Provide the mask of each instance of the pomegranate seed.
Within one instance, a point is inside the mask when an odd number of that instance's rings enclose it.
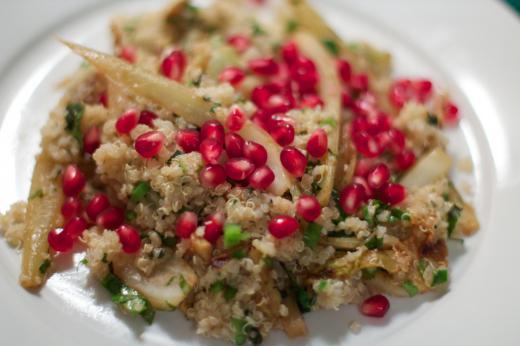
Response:
[[[178,81],[182,78],[186,65],[186,56],[182,51],[176,50],[167,55],[162,62],[161,67],[161,71],[163,75],[170,79]]]
[[[163,133],[158,131],[151,131],[144,133],[137,137],[134,143],[134,147],[137,152],[144,158],[151,158],[158,154],[162,148],[165,140],[166,139]]]
[[[350,82],[350,86],[354,89],[358,91],[364,91],[368,90],[369,84],[369,79],[367,74],[359,73],[361,74],[355,74],[351,76]]]
[[[268,228],[270,233],[276,238],[281,239],[290,236],[296,232],[299,228],[299,224],[297,220],[293,217],[284,215],[274,217],[269,223]]]
[[[269,58],[261,58],[253,59],[248,62],[248,66],[251,71],[256,74],[262,76],[272,76],[278,73],[279,69],[278,63],[272,58],[268,57]]]
[[[222,83],[226,83],[226,82],[232,85],[232,86],[236,86],[240,84],[245,77],[245,74],[243,70],[237,67],[229,67],[222,70],[222,71],[219,75],[219,81]]]
[[[350,127],[351,125],[351,135],[361,132],[366,132],[368,128],[368,123],[366,117],[362,116],[356,116],[352,121]]]
[[[181,214],[177,220],[175,232],[177,236],[184,239],[189,238],[194,231],[196,230],[198,222],[197,216],[194,212],[186,211]]]
[[[227,156],[231,158],[242,157],[243,153],[243,149],[245,142],[243,138],[239,135],[235,133],[227,133],[225,137],[225,144]]]
[[[310,136],[306,146],[307,152],[312,156],[316,158],[320,158],[324,156],[327,152],[328,148],[328,140],[327,133],[322,129],[317,129]]]
[[[81,171],[76,165],[70,164],[65,169],[62,176],[62,185],[63,191],[66,196],[75,196],[79,194],[84,188],[86,183],[86,179],[84,175]]]
[[[67,197],[64,201],[61,207],[61,213],[65,220],[67,220],[74,216],[78,215],[81,211],[82,207],[81,202],[78,197],[70,196],[72,197]]]
[[[426,79],[421,79],[414,82],[414,87],[416,94],[416,99],[420,102],[424,103],[425,102],[431,97],[433,89],[433,85],[431,81]]]
[[[250,175],[248,179],[250,186],[254,188],[254,189],[263,190],[267,189],[274,182],[275,176],[272,170],[267,166],[262,166],[254,170],[254,172]]]
[[[255,168],[254,164],[249,160],[244,158],[232,158],[225,164],[225,168],[227,176],[232,180],[241,181],[249,177],[253,172]]]
[[[412,85],[411,81],[407,79],[403,79],[399,80],[396,80],[391,86],[389,90],[389,100],[395,107],[399,109],[403,107],[404,103],[410,99],[410,96]]]
[[[353,134],[353,142],[355,146],[357,151],[363,155],[368,158],[373,158],[378,156],[382,153],[382,149],[375,137],[371,136],[365,132],[357,132]]]
[[[158,116],[153,112],[148,110],[145,110],[141,111],[139,116],[138,123],[146,125],[152,128],[154,127],[154,123],[153,125],[154,120],[158,118]]]
[[[207,165],[200,171],[199,176],[200,183],[204,186],[210,188],[215,187],[225,182],[226,178],[226,171],[222,165]]]
[[[100,93],[99,97],[98,102],[106,108],[108,107],[108,93],[105,91],[104,91]]]
[[[251,44],[250,39],[246,36],[237,34],[232,36],[228,37],[227,41],[230,45],[234,47],[234,48],[238,53],[242,53],[246,51],[250,46]]]
[[[88,154],[93,154],[99,147],[101,143],[101,130],[96,126],[91,126],[87,131],[83,139],[83,151]]]
[[[357,162],[354,174],[355,176],[366,177],[372,166],[370,160],[362,158],[359,158]]]
[[[223,152],[223,147],[222,143],[221,143],[216,140],[212,138],[208,138],[203,140],[200,144],[199,150],[205,162],[210,164],[214,164],[218,163],[220,159]]]
[[[290,144],[293,142],[295,135],[295,131],[293,126],[287,122],[277,121],[275,125],[267,125],[270,127],[269,131],[271,135],[280,146],[285,146]]]
[[[413,166],[416,160],[416,156],[415,156],[414,152],[408,149],[404,149],[403,151],[396,155],[394,159],[395,159],[396,168],[401,171],[404,171],[408,169],[412,166]]]
[[[297,213],[305,220],[309,222],[315,221],[319,217],[321,213],[321,207],[319,202],[316,197],[308,195],[304,195],[299,197],[296,206]]]
[[[351,77],[351,73],[352,71],[350,63],[347,60],[343,59],[338,59],[337,63],[338,73],[341,79],[344,83],[350,83]]]
[[[360,307],[361,313],[367,316],[374,317],[383,317],[387,312],[389,310],[390,304],[388,300],[385,296],[379,294],[368,298],[364,300]]]
[[[287,147],[281,150],[280,159],[282,164],[287,171],[291,174],[296,177],[301,177],[305,173],[305,169],[307,165],[307,160],[305,156],[297,149],[293,147]]]
[[[109,229],[113,230],[120,226],[124,221],[124,213],[122,209],[115,207],[108,207],[100,213],[96,218],[96,224],[101,227],[105,229]]]
[[[393,128],[394,129],[391,129],[387,132],[388,136],[388,147],[392,153],[397,154],[401,152],[404,148],[406,139],[405,134],[401,131],[397,129]]]
[[[67,233],[72,239],[76,239],[81,236],[86,229],[88,225],[84,218],[77,216],[75,216],[66,223],[63,229],[65,233]]]
[[[176,142],[181,148],[185,153],[188,153],[199,150],[200,140],[199,132],[195,130],[185,129],[179,131],[176,136]]]
[[[246,120],[246,119],[245,115],[241,109],[237,107],[233,107],[230,112],[226,120],[226,124],[227,128],[231,131],[236,132],[241,130]]]
[[[201,141],[209,138],[214,139],[218,142],[220,143],[224,143],[224,137],[225,133],[224,128],[217,120],[207,120],[202,126],[200,132],[200,139]]]
[[[120,242],[122,246],[123,251],[126,253],[135,253],[140,249],[141,245],[141,239],[139,231],[133,227],[129,225],[122,225],[117,228],[116,232],[119,237]]]
[[[91,220],[95,220],[96,218],[99,214],[110,206],[109,200],[107,196],[105,194],[101,193],[97,193],[91,198],[86,207],[86,212],[88,216]]]
[[[451,102],[447,102],[445,106],[444,107],[444,115],[443,119],[446,124],[452,126],[457,124],[459,120],[459,112],[458,108],[455,104]]]
[[[378,189],[382,187],[386,183],[387,183],[390,177],[390,170],[386,164],[380,163],[371,169],[367,176],[367,180],[368,186],[372,189]]]
[[[294,63],[298,59],[299,55],[299,51],[297,46],[295,42],[291,41],[290,41],[286,43],[281,47],[281,54],[282,58],[286,64],[290,65]]]
[[[366,199],[365,190],[363,186],[359,184],[354,183],[346,186],[341,192],[340,197],[339,203],[342,209],[348,214],[352,214],[356,213],[360,206]]]
[[[270,114],[264,110],[262,109],[257,109],[251,118],[251,119],[254,123],[262,128],[267,131],[268,129],[268,123],[270,119]]]
[[[129,134],[136,126],[138,122],[138,115],[137,110],[134,109],[130,109],[126,111],[121,115],[120,115],[116,122],[115,126],[116,130],[119,134]]]
[[[216,243],[223,233],[224,217],[223,213],[216,213],[208,216],[204,223],[204,238],[211,243],[214,244]]]
[[[349,92],[348,92],[344,90],[341,94],[342,100],[342,105],[344,108],[348,108],[352,106],[353,102],[352,97]]]
[[[120,49],[118,54],[119,58],[123,59],[132,64],[136,62],[137,60],[137,51],[135,47],[130,45],[126,45],[128,46],[124,46]]]
[[[367,200],[371,198],[373,198],[373,192],[369,185],[367,181],[364,177],[359,176],[355,176],[352,181],[353,183],[361,185],[364,189],[365,196],[365,200]]]
[[[73,241],[72,237],[61,228],[57,228],[51,230],[48,235],[48,241],[49,245],[54,251],[59,252],[67,252],[71,250],[73,246]]]
[[[402,185],[395,183],[386,183],[381,189],[381,194],[380,199],[385,203],[392,205],[398,204],[403,201],[406,197],[406,188]]]
[[[301,109],[302,108],[306,108],[313,109],[319,106],[323,108],[324,103],[320,97],[314,94],[307,94],[309,95],[304,95],[300,104]]]
[[[372,135],[375,135],[385,131],[388,131],[391,127],[392,123],[391,122],[391,118],[383,112],[378,112],[378,114],[371,116],[366,117],[367,132]]]
[[[314,62],[311,60],[303,57],[299,57],[290,67],[290,74],[292,79],[297,83],[300,93],[313,92],[315,91],[319,78]]]
[[[263,145],[257,143],[252,141],[245,141],[243,149],[243,156],[251,161],[256,167],[262,166],[266,163],[268,154],[266,150]]]
[[[255,105],[269,114],[279,113],[283,113],[288,111],[294,107],[294,100],[291,94],[284,91],[282,87],[278,84],[272,83],[256,86],[251,93],[251,99],[255,104]]]
[[[368,116],[374,114],[378,111],[377,105],[377,101],[375,96],[371,91],[367,91],[360,94],[352,104],[351,107],[354,113],[361,116]]]

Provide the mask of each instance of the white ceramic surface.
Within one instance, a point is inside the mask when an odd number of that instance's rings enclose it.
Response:
[[[475,167],[473,174],[455,176],[459,184],[470,182],[482,226],[481,232],[467,241],[464,247],[455,244],[451,249],[452,266],[450,290],[442,296],[392,300],[392,310],[384,319],[375,321],[361,317],[353,307],[334,312],[319,312],[306,315],[312,336],[291,343],[279,332],[265,341],[267,345],[287,344],[410,345],[520,345],[520,309],[518,269],[513,265],[520,262],[520,252],[515,250],[520,241],[520,231],[513,224],[520,187],[520,144],[516,139],[520,124],[520,20],[495,1],[450,1],[431,2],[413,0],[383,1],[315,1],[318,8],[346,39],[364,39],[391,51],[395,57],[396,74],[431,76],[436,84],[448,89],[460,107],[464,117],[459,130],[449,132],[451,150],[457,158],[470,157]],[[38,149],[39,129],[60,95],[54,88],[57,82],[77,67],[80,61],[52,39],[56,35],[101,49],[109,49],[108,20],[112,14],[156,8],[165,1],[149,0],[103,3],[98,0],[83,0],[73,3],[65,0],[31,1],[2,0],[0,9],[0,39],[6,52],[0,59],[0,149],[1,185],[0,210],[5,210],[9,204],[27,195],[34,156]],[[139,320],[121,315],[109,301],[108,296],[81,266],[63,262],[64,272],[53,276],[40,294],[29,294],[17,285],[20,256],[0,241],[0,295],[3,303],[0,312],[0,345],[117,345],[218,344],[195,336],[193,326],[178,313],[160,313],[153,327],[147,327]],[[357,336],[347,331],[348,322],[355,319],[363,324],[363,331]],[[77,255],[69,261],[77,264],[82,255]],[[20,24],[19,18],[23,13],[27,19]]]

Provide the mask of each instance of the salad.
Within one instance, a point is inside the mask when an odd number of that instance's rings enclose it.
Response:
[[[344,42],[306,1],[219,0],[206,7],[197,7],[185,0],[176,0],[159,12],[132,16],[117,16],[111,24],[115,52],[107,54],[67,41],[62,42],[85,61],[62,85],[63,96],[42,130],[41,152],[37,156],[28,200],[15,203],[0,219],[0,230],[11,245],[22,248],[20,284],[27,289],[40,288],[55,271],[55,259],[72,251],[85,251],[82,262],[109,292],[114,303],[122,310],[152,324],[156,311],[178,311],[194,322],[198,334],[239,344],[260,344],[272,329],[281,329],[291,338],[309,334],[303,315],[319,309],[336,309],[345,304],[358,304],[362,314],[376,318],[384,316],[391,306],[387,296],[412,296],[448,287],[448,242],[473,234],[479,227],[474,209],[465,202],[449,179],[453,159],[447,151],[443,129],[457,126],[460,111],[448,95],[427,79],[394,77],[391,55],[362,42]]]

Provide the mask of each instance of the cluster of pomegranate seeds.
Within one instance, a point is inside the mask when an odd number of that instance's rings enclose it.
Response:
[[[268,124],[268,129],[271,135],[279,145],[284,146],[290,145],[294,141],[295,135],[294,125],[282,120],[277,120],[274,116]]]
[[[86,179],[84,175],[81,171],[76,165],[70,164],[65,169],[62,176],[62,187],[63,191],[66,196],[77,196],[84,188],[86,183]]]
[[[273,58],[270,57],[266,58],[261,58],[253,59],[248,62],[248,66],[251,71],[255,74],[266,77],[269,76],[273,76],[277,74],[280,68],[277,62]]]
[[[393,106],[399,109],[402,108],[405,103],[411,101],[415,101],[420,103],[424,103],[428,101],[431,97],[433,92],[433,86],[430,80],[422,79],[415,80],[405,79],[400,79],[395,81],[394,81],[390,88],[389,95],[389,99]]]
[[[141,157],[149,159],[157,155],[161,150],[166,139],[164,134],[161,131],[152,131],[146,132],[137,137],[134,143],[134,147]]]
[[[138,111],[134,109],[129,109],[119,116],[116,122],[115,127],[117,132],[121,135],[128,134],[137,126],[138,122]]]
[[[132,64],[136,62],[137,60],[137,50],[134,46],[128,45],[127,45],[120,48],[118,53],[118,57]]]
[[[390,304],[388,300],[385,296],[379,294],[368,298],[364,300],[360,307],[361,313],[367,316],[372,317],[377,317],[379,318],[384,317],[388,310],[389,310]]]
[[[161,73],[166,77],[173,80],[177,81],[181,80],[185,70],[187,62],[186,56],[182,51],[178,50],[174,50],[163,59],[161,66]]]
[[[294,147],[286,147],[282,149],[280,155],[280,159],[283,166],[289,173],[296,177],[300,177],[304,175],[307,164],[307,159],[300,150]]]
[[[230,67],[226,68],[220,73],[218,78],[220,82],[224,83],[225,82],[229,83],[233,86],[237,86],[238,85],[242,82],[245,77],[245,74],[243,70],[237,67]]]
[[[101,144],[101,132],[100,128],[96,126],[91,126],[86,132],[83,138],[83,151],[88,154],[92,154],[98,149]]]
[[[243,35],[237,34],[238,35],[233,35],[228,37],[227,41],[238,53],[242,53],[246,51],[251,45],[251,41],[248,37]]]
[[[116,233],[118,234],[119,238],[122,248],[125,253],[135,253],[140,249],[141,245],[141,240],[139,232],[137,229],[129,225],[122,225],[117,228]]]
[[[175,232],[178,237],[185,239],[189,238],[194,231],[196,230],[198,223],[197,215],[193,212],[187,211],[181,214],[178,219],[176,225]]]
[[[321,207],[319,202],[316,197],[308,195],[300,196],[296,204],[296,208],[298,215],[302,217],[305,221],[311,222],[315,221],[321,214]]]
[[[226,120],[226,125],[229,130],[233,132],[236,132],[241,130],[245,123],[246,119],[246,117],[243,111],[238,107],[233,107],[230,112]]]
[[[213,188],[225,182],[226,180],[226,172],[223,166],[218,164],[211,164],[207,165],[200,171],[199,176],[200,183],[204,186],[209,188]]]
[[[324,129],[320,128],[312,133],[307,143],[306,148],[308,153],[315,158],[320,158],[324,156],[327,152],[328,148],[328,139],[327,134]]]
[[[176,135],[176,143],[181,147],[184,152],[188,153],[199,150],[200,140],[200,135],[198,131],[189,129],[185,129],[179,131]]]
[[[276,216],[269,221],[268,226],[268,230],[275,238],[282,239],[292,235],[299,229],[299,224],[297,220],[293,217],[285,215]]]
[[[220,143],[223,143],[225,134],[224,127],[216,120],[209,120],[202,125],[200,133],[200,139],[203,140],[210,138],[215,140]]]
[[[153,112],[148,110],[142,110],[140,113],[138,121],[138,124],[143,124],[148,126],[151,128],[155,127],[154,126],[153,121],[159,117]]]
[[[218,212],[208,216],[204,222],[204,238],[214,245],[223,233],[224,219],[224,215]]]

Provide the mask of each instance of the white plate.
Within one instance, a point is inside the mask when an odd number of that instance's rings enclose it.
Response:
[[[459,183],[470,182],[483,229],[462,247],[451,246],[452,265],[450,290],[443,296],[392,300],[391,312],[382,320],[372,320],[361,317],[354,307],[334,312],[319,312],[305,315],[312,333],[309,338],[290,342],[279,332],[273,334],[264,344],[321,345],[329,344],[372,345],[383,341],[385,345],[503,345],[520,345],[520,298],[520,281],[515,263],[520,263],[520,231],[513,224],[520,187],[520,144],[516,139],[520,124],[520,21],[497,3],[490,1],[442,1],[434,2],[403,0],[389,2],[375,1],[319,1],[318,8],[346,39],[364,39],[393,52],[397,74],[431,76],[436,84],[449,90],[460,107],[464,117],[459,129],[450,133],[450,150],[459,158],[470,156],[475,166],[473,174],[455,176]],[[80,61],[52,39],[53,34],[101,49],[109,49],[108,21],[111,15],[120,12],[137,12],[158,7],[163,1],[144,0],[92,6],[71,20],[63,21],[63,15],[89,3],[96,4],[99,0],[83,1],[75,7],[62,0],[51,0],[56,5],[67,3],[67,7],[51,6],[54,13],[42,12],[56,21],[54,28],[41,34],[38,30],[52,20],[36,19],[32,27],[26,22],[0,21],[5,52],[23,45],[15,34],[20,28],[20,36],[34,42],[8,63],[0,63],[0,70],[5,71],[0,82],[0,113],[3,117],[0,132],[0,174],[1,180],[0,209],[5,210],[9,204],[27,195],[34,155],[38,150],[39,130],[60,94],[54,89],[57,82],[76,68]],[[160,313],[153,326],[147,327],[139,320],[121,315],[109,300],[108,296],[81,266],[71,265],[62,273],[51,278],[45,288],[38,294],[29,294],[17,285],[20,258],[13,249],[0,242],[0,295],[3,299],[0,314],[0,345],[7,345],[180,345],[217,344],[196,336],[193,327],[178,313]],[[9,16],[18,19],[26,9],[20,1],[2,0]],[[365,326],[359,336],[348,332],[348,322],[355,319]],[[36,6],[42,2],[25,0],[23,4]],[[76,262],[82,257],[77,255],[72,260]]]

